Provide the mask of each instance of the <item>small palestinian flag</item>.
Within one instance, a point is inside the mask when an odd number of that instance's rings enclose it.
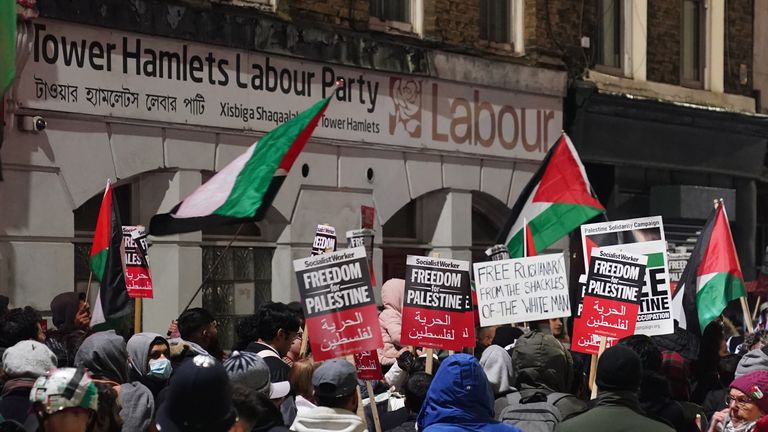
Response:
[[[724,206],[721,200],[706,222],[694,249],[682,274],[676,290],[673,295],[673,316],[678,322],[679,327],[696,336],[701,335],[708,324],[720,315],[730,301],[746,296],[743,277]]]
[[[246,152],[233,161],[172,209],[170,213],[156,215],[150,220],[149,234],[159,236],[196,231],[210,226],[260,220],[271,204],[294,162],[313,132],[329,103],[330,96],[290,120],[274,129],[248,148]]]
[[[535,256],[537,255],[536,251],[536,247],[533,239],[533,235],[529,224],[525,220],[524,222],[525,235],[524,254],[525,257]]]
[[[0,98],[10,86],[16,74],[16,0],[0,0]]]
[[[512,258],[523,257],[524,219],[530,227],[531,239],[530,244],[534,245],[528,253],[530,257],[545,249],[583,223],[604,212],[604,208],[593,194],[583,166],[573,145],[567,135],[563,133],[556,144],[548,152],[540,167],[521,193],[512,209],[512,213],[504,228],[500,233],[497,243],[506,244]]]
[[[92,327],[110,320],[130,313],[128,292],[125,285],[123,259],[124,255],[122,225],[117,204],[113,197],[113,189],[108,181],[100,209],[91,249],[90,264],[94,277],[100,281],[100,285],[93,311],[90,325]]]

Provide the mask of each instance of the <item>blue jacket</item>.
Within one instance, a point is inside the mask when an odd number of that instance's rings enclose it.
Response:
[[[491,388],[486,376],[479,362],[472,356],[465,354],[454,354],[442,362],[432,382],[417,420],[418,429],[425,432],[458,432],[471,431],[494,432],[521,432],[518,428],[495,421],[493,409],[494,400]]]

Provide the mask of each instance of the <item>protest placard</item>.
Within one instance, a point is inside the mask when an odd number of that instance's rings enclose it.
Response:
[[[375,350],[383,345],[375,302],[368,271],[365,249],[361,247],[299,259],[293,262],[304,312],[314,359],[320,361],[362,351]]]
[[[414,256],[408,255],[406,265],[405,294],[402,318],[401,344],[448,350],[460,350],[466,346],[474,346],[474,326],[472,312],[472,301],[469,274],[469,263],[465,261],[431,257]]]
[[[375,208],[368,206],[361,206],[361,228],[374,229]]]
[[[560,253],[522,258],[486,262],[473,264],[474,278],[481,326],[489,326],[570,316],[570,303],[564,255]]]
[[[644,255],[648,258],[646,276],[641,295],[641,302],[636,333],[652,336],[673,333],[674,327],[671,311],[671,298],[670,273],[662,218],[658,216],[581,225],[585,267],[588,268],[592,249],[597,247],[607,250],[615,250]]]
[[[382,380],[384,379],[378,355],[376,351],[366,351],[362,352],[354,353],[354,360],[357,371],[358,378],[362,380]]]
[[[640,296],[645,279],[647,257],[643,255],[636,255],[621,251],[610,251],[601,248],[592,250],[592,254],[582,307],[581,314],[577,321],[586,326],[590,334],[615,338],[620,338],[634,334],[640,305]]]
[[[147,244],[146,240],[147,236],[146,231],[144,226],[123,226],[124,268],[125,283],[129,298],[153,298],[153,286],[148,261]]]
[[[591,332],[591,328],[586,326],[586,321],[578,318],[574,320],[574,324],[571,342],[571,351],[594,355],[598,355],[599,351],[601,336]],[[618,339],[606,337],[606,349],[618,343]]]
[[[348,248],[361,247],[365,247],[368,261],[368,267],[371,278],[372,286],[376,286],[376,281],[374,273],[373,262],[373,252],[375,231],[368,228],[363,228],[363,229],[347,231],[346,234]]]
[[[336,251],[336,231],[334,227],[327,225],[321,224],[317,226],[311,252],[312,256],[323,254]]]

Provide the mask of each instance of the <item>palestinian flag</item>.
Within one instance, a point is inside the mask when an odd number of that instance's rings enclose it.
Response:
[[[0,95],[1,97],[10,86],[15,76],[16,66],[16,0],[0,0]]]
[[[506,244],[512,258],[523,257],[524,219],[529,223],[533,247],[527,254],[531,256],[545,249],[583,223],[604,212],[604,208],[593,194],[583,166],[568,136],[563,133],[556,144],[550,149],[540,167],[521,193],[512,209],[512,213],[504,228],[500,233],[497,243]]]
[[[156,215],[150,220],[149,233],[156,236],[196,231],[211,226],[233,223],[260,220],[269,208],[292,165],[308,140],[326,109],[330,100],[329,96],[292,119],[274,129],[248,148],[246,152],[233,161],[172,209],[170,213]]]
[[[525,236],[524,255],[525,257],[536,256],[537,254],[532,232],[530,226],[527,222],[524,222]]]
[[[708,324],[720,315],[730,301],[746,296],[741,269],[724,207],[721,201],[709,216],[679,281],[678,286],[673,295],[673,316],[678,322],[679,327],[695,335],[701,335]]]
[[[124,255],[122,227],[117,203],[114,199],[111,184],[108,183],[105,191],[100,209],[91,249],[90,264],[94,277],[100,281],[100,286],[93,310],[91,321],[91,327],[130,313],[129,300],[124,277],[123,259]]]

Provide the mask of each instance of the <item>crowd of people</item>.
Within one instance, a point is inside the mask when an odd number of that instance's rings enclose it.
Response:
[[[125,336],[111,330],[96,331],[90,327],[90,315],[84,298],[74,293],[59,294],[50,305],[54,329],[44,329],[41,314],[31,307],[9,309],[0,304],[0,347],[1,355],[0,431],[85,432],[140,431],[272,432],[287,431],[374,431],[376,420],[383,431],[411,432],[494,431],[741,432],[768,431],[768,341],[763,308],[760,328],[748,335],[724,316],[710,324],[703,333],[697,359],[686,359],[665,340],[640,335],[628,336],[603,352],[595,367],[595,393],[589,384],[592,357],[570,351],[568,326],[558,319],[527,323],[523,328],[510,325],[476,329],[476,346],[464,353],[433,352],[400,344],[404,282],[394,279],[382,285],[383,306],[379,319],[385,345],[378,352],[384,379],[370,387],[358,379],[355,366],[345,357],[318,362],[302,350],[304,319],[300,304],[267,303],[239,322],[234,347],[220,347],[216,318],[203,308],[190,308],[172,321],[167,335],[145,332]]]

